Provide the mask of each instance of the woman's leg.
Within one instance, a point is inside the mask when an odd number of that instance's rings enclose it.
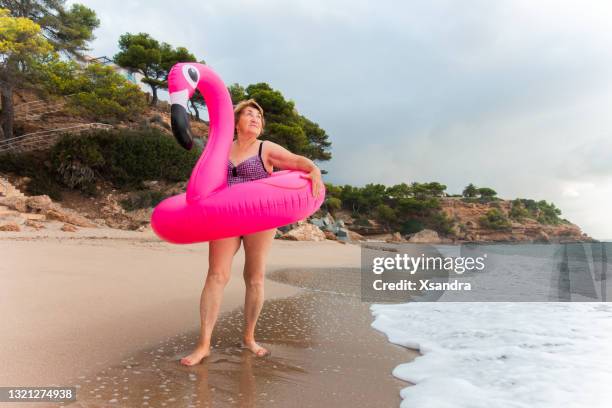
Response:
[[[240,247],[240,237],[232,237],[224,239],[209,242],[209,267],[204,287],[201,295],[200,304],[201,328],[199,340],[194,351],[189,355],[181,359],[181,364],[188,365],[198,364],[202,359],[210,354],[210,342],[213,329],[217,319],[222,299],[224,289],[230,278],[231,272],[231,265],[233,257]]]
[[[258,345],[255,341],[254,335],[256,323],[262,308],[264,300],[264,282],[265,266],[267,257],[276,229],[272,229],[252,234],[245,235],[243,239],[244,244],[245,256],[244,278],[246,287],[244,313],[245,317],[245,323],[243,337],[244,346],[248,348],[259,357],[268,354],[268,350]]]

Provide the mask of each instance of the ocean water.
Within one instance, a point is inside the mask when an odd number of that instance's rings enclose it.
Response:
[[[374,317],[372,327],[384,333],[390,342],[420,351],[422,355],[411,362],[399,364],[393,371],[393,376],[414,384],[401,390],[401,407],[454,408],[491,408],[612,407],[612,307],[612,303],[600,302],[442,302],[393,304],[375,304],[369,307]],[[522,249],[515,246],[517,267],[525,267],[525,254],[536,260],[537,253],[527,254],[533,247]]]
[[[418,350],[423,354],[412,362],[398,365],[393,371],[394,376],[414,384],[401,390],[402,407],[455,408],[498,407],[552,408],[561,407],[612,407],[612,305],[608,303],[462,303],[415,303],[395,305],[372,305],[371,310],[375,318],[372,327],[386,334],[390,342]]]

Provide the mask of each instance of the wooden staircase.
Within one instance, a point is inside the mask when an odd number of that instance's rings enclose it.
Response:
[[[19,136],[4,140],[0,140],[0,153],[13,152],[20,152],[46,149],[52,146],[63,133],[76,134],[95,129],[102,129],[107,130],[112,129],[111,125],[99,123],[87,123],[67,127],[52,129],[47,129]],[[37,121],[41,119],[44,114],[62,111],[72,95],[68,95],[59,99],[52,101],[37,100],[21,104],[15,106],[15,120],[20,121]]]
[[[56,112],[63,110],[67,102],[66,97],[55,101],[49,101],[39,100],[16,105],[14,108],[15,116],[15,120],[20,120],[27,121],[40,119],[44,114]]]

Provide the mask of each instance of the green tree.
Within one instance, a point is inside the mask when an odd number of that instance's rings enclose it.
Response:
[[[342,193],[342,186],[336,186],[330,183],[325,183],[326,192],[326,196],[340,198]]]
[[[232,100],[234,104],[247,99],[255,99],[265,112],[266,126],[262,137],[285,147],[294,153],[306,156],[314,160],[326,161],[331,159],[329,138],[325,131],[316,123],[297,112],[294,102],[285,98],[280,91],[274,89],[267,83],[252,84],[244,88],[236,83],[228,87]]]
[[[367,212],[371,212],[384,203],[386,195],[386,186],[381,184],[377,184],[369,183],[359,191],[362,197],[361,199],[363,203],[362,208]]]
[[[13,102],[13,94],[18,84],[23,87],[30,85],[32,79],[35,75],[35,68],[40,60],[51,57],[53,49],[52,45],[43,37],[40,26],[29,19],[24,17],[11,17],[7,9],[0,9],[0,86],[2,109],[1,113],[3,136],[7,139],[13,136],[14,111]]]
[[[377,220],[386,226],[388,229],[392,223],[396,222],[396,213],[394,209],[387,205],[380,203],[375,209],[375,215]]]
[[[248,99],[247,96],[246,92],[244,87],[240,86],[238,83],[234,83],[228,87],[228,90],[230,94],[232,101],[234,105],[238,104],[240,101]]]
[[[93,30],[99,26],[99,22],[94,11],[80,4],[73,4],[68,10],[65,6],[65,0],[0,0],[0,9],[8,10],[2,13],[0,25],[0,41],[3,51],[0,51],[0,81],[2,110],[1,119],[4,138],[11,138],[13,134],[14,115],[13,94],[17,88],[35,88],[35,78],[39,73],[35,68],[43,65],[33,63],[50,55],[47,45],[43,45],[43,39],[56,51],[71,56],[81,57],[83,51],[87,50],[88,42],[94,39]],[[34,24],[26,23],[26,19]],[[18,42],[21,46],[15,47]]]
[[[426,186],[432,196],[437,197],[442,197],[444,194],[445,189],[446,191],[447,186],[439,183],[437,182],[431,182],[426,184]]]
[[[544,200],[542,200],[537,202],[539,212],[537,218],[540,223],[546,224],[559,225],[562,221],[560,217],[562,211],[556,207],[553,203],[548,203]]]
[[[197,88],[190,100],[190,102],[191,106],[195,113],[196,119],[198,120],[202,119],[200,117],[199,109],[203,109],[206,105],[205,99],[198,89]]]
[[[463,196],[467,198],[473,198],[477,196],[478,192],[478,190],[474,184],[471,183],[467,186],[466,186],[462,193]]]
[[[49,93],[57,95],[72,95],[69,101],[69,108],[76,114],[87,116],[94,120],[112,122],[119,120],[135,120],[144,110],[146,106],[145,96],[138,86],[131,83],[111,67],[95,63],[89,64],[84,68],[75,62],[55,60],[45,65],[44,87]]]
[[[525,218],[529,216],[529,212],[523,203],[520,199],[516,199],[511,202],[513,203],[512,204],[511,209],[509,213],[509,217],[518,221],[522,221]]]
[[[0,7],[9,10],[10,15],[14,17],[20,17],[29,19],[40,26],[44,37],[49,41],[56,51],[72,56],[80,57],[84,51],[88,50],[88,43],[94,39],[93,31],[99,26],[100,22],[93,10],[81,4],[74,4],[67,10],[64,0],[0,0]]]
[[[446,185],[443,185],[437,182],[424,183],[412,182],[411,189],[414,196],[419,199],[423,199],[431,197],[438,197],[442,196],[446,188]]]
[[[158,100],[158,89],[167,87],[167,78],[170,70],[173,65],[179,62],[196,62],[196,57],[183,47],[174,48],[169,44],[163,42],[161,43],[146,33],[130,34],[132,33],[126,33],[120,36],[119,43],[119,47],[120,51],[114,57],[114,61],[120,66],[135,72],[141,73],[144,77],[143,82],[150,86],[152,93],[151,105],[156,105]]]
[[[479,195],[480,194],[481,199],[482,198],[494,198],[497,194],[498,193],[494,190],[490,188],[486,187],[482,187],[477,189]]]
[[[333,213],[333,212],[342,208],[342,203],[340,199],[335,197],[327,197],[325,200],[324,204],[327,210],[328,211]]]
[[[401,228],[401,234],[406,235],[418,232],[424,229],[425,228],[424,224],[420,221],[416,219],[412,218],[408,219],[402,223]]]
[[[410,187],[405,183],[401,183],[387,188],[386,194],[391,201],[396,202],[400,199],[409,197],[412,195],[412,191]]]

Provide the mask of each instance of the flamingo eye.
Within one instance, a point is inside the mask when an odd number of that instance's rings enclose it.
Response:
[[[183,74],[185,78],[193,88],[196,88],[197,84],[199,81],[199,74],[198,70],[194,67],[190,65],[187,65],[183,66]]]

